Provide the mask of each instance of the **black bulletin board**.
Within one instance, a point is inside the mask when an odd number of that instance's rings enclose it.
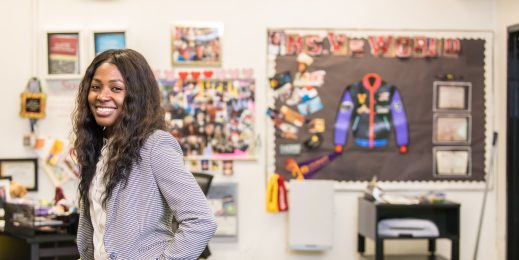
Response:
[[[268,137],[273,139],[273,158],[269,159],[271,166],[270,171],[280,174],[286,179],[292,179],[297,177],[286,168],[287,160],[292,159],[300,163],[334,153],[336,140],[334,140],[335,124],[345,90],[354,83],[361,81],[366,74],[373,73],[380,75],[381,79],[398,90],[407,119],[408,135],[409,141],[406,148],[406,153],[402,154],[395,140],[395,127],[391,127],[386,146],[366,148],[355,144],[356,137],[352,134],[353,117],[348,131],[347,140],[342,153],[333,156],[333,160],[308,177],[315,179],[330,179],[342,181],[368,181],[374,176],[383,181],[484,181],[487,146],[490,116],[488,110],[490,66],[488,56],[491,37],[466,37],[464,33],[452,33],[440,36],[427,36],[428,32],[367,32],[357,35],[353,32],[343,31],[317,30],[269,30],[269,36],[278,31],[282,37],[280,44],[282,51],[269,49],[269,79],[279,78],[280,74],[289,72],[293,80],[298,70],[298,57],[301,52],[313,52],[311,64],[307,68],[308,72],[324,70],[326,74],[322,85],[314,88],[323,104],[323,109],[304,117],[306,122],[316,118],[325,119],[325,131],[321,133],[322,143],[318,148],[310,149],[303,144],[312,137],[306,124],[298,128],[296,139],[283,138],[283,129],[277,128],[273,119]],[[434,85],[439,82],[457,82],[470,86],[470,91],[465,92],[465,102],[471,106],[461,109],[435,109],[434,99],[438,98]],[[397,48],[396,39],[408,38],[412,47],[417,35],[430,37],[440,43],[438,55],[431,57],[420,56],[396,57]],[[461,142],[436,142],[436,119],[443,116],[470,118],[462,133],[468,140]],[[349,38],[364,41],[363,54],[353,53],[345,47],[342,55],[334,54],[330,41],[330,31],[335,37],[342,34],[346,36],[345,45]],[[465,173],[440,172],[446,167],[438,164],[451,159],[449,152],[466,153]],[[386,37],[391,35],[393,43],[387,53],[374,53],[368,38],[373,35]],[[289,106],[286,101],[279,98],[278,90],[271,86],[269,94],[273,111],[278,111],[284,105],[298,112],[297,105]],[[297,154],[281,154],[280,149],[285,144],[301,144],[301,152]],[[446,53],[448,47],[440,44],[452,44],[444,39],[456,39],[459,45],[456,53]],[[315,42],[322,49],[320,54],[315,54]],[[299,35],[302,45],[293,44]],[[314,42],[305,38],[311,34]],[[443,159],[437,160],[440,153]]]

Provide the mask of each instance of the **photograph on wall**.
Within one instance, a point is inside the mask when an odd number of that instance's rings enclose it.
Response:
[[[464,146],[438,146],[433,148],[433,160],[434,164],[433,173],[436,177],[469,177],[471,173],[470,147]]]
[[[267,174],[278,173],[286,179],[328,179],[351,182],[371,180],[375,175],[379,181],[439,181],[443,175],[433,175],[433,145],[462,145],[470,147],[471,173],[468,177],[459,175],[460,180],[483,181],[485,172],[485,151],[489,145],[485,137],[489,120],[486,102],[490,93],[487,79],[491,78],[491,53],[492,35],[485,32],[447,32],[303,29],[276,29],[267,30],[267,61],[268,97],[266,113],[267,120]],[[448,176],[449,182],[457,176]]]
[[[186,79],[181,79],[161,80],[161,88],[163,99],[163,106],[166,112],[166,119],[169,132],[179,141],[185,156],[201,156],[205,159],[254,159],[255,147],[254,121],[255,107],[255,79]],[[196,74],[195,78],[199,76],[200,72],[191,72]]]
[[[223,34],[223,24],[219,23],[173,23],[171,34],[172,50],[172,64],[178,66],[221,66],[222,62],[222,52],[221,41]]]
[[[435,112],[450,111],[450,112],[457,111],[462,111],[469,112],[471,103],[471,82],[457,82],[439,81],[435,81],[433,84],[434,89],[433,104],[433,109]]]
[[[49,75],[56,74],[79,74],[80,70],[79,65],[79,33],[47,33],[47,55],[48,73]]]
[[[433,144],[469,144],[471,140],[470,141],[471,127],[471,116],[464,114],[434,114],[433,135]]]
[[[94,35],[94,43],[95,55],[96,55],[106,50],[113,49],[122,49],[126,48],[126,37],[125,32],[95,32]]]

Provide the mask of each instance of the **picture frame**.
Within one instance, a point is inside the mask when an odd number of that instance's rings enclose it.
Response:
[[[46,47],[47,73],[49,75],[65,75],[69,76],[71,75],[80,76],[80,32],[47,32],[46,37],[47,49]]]
[[[94,55],[95,56],[104,51],[110,49],[125,49],[127,45],[126,35],[126,31],[117,31],[98,31],[93,33]]]
[[[435,114],[433,117],[433,144],[471,144],[471,115],[467,114]]]
[[[472,172],[471,171],[472,164],[471,155],[471,146],[437,146],[433,148],[433,176],[442,178],[457,177],[471,177]]]
[[[471,112],[471,92],[472,86],[471,82],[462,82],[440,81],[434,81],[433,84],[433,112]]]
[[[9,176],[7,177],[0,177],[0,208],[3,208],[5,203],[10,200],[10,183],[12,178]]]
[[[18,159],[0,159],[0,177],[10,177],[12,181],[19,183],[27,188],[28,191],[38,191],[38,158],[20,158]]]
[[[217,183],[213,182],[207,195],[208,202],[211,209],[215,216],[215,218],[218,227],[214,235],[216,240],[223,241],[237,241],[238,237],[239,217],[239,209],[238,184],[234,182],[227,182]]]
[[[216,22],[200,22],[196,23],[188,22],[177,22],[172,24],[171,35],[171,42],[172,52],[171,57],[173,66],[183,66],[218,67],[222,65],[222,50],[221,41],[223,34],[223,24]]]
[[[21,95],[21,106],[20,115],[22,118],[37,119],[41,119],[45,117],[46,95],[45,93],[37,92],[32,92],[24,91]]]

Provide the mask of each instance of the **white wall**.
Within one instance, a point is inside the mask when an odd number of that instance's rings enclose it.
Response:
[[[0,61],[0,70],[3,76],[0,99],[2,106],[0,113],[0,157],[20,157],[32,155],[31,151],[23,148],[21,144],[22,135],[28,131],[28,122],[17,117],[19,106],[18,97],[31,73],[31,65],[36,58],[41,66],[43,47],[43,34],[45,30],[60,30],[77,29],[87,33],[92,30],[118,28],[127,28],[129,46],[143,53],[154,68],[166,69],[170,67],[170,22],[177,21],[218,21],[224,23],[225,31],[223,42],[223,66],[227,68],[252,67],[257,79],[257,130],[265,144],[265,98],[266,74],[266,28],[271,27],[294,27],[382,29],[494,30],[496,13],[494,0],[439,0],[431,1],[401,0],[387,1],[383,0],[347,1],[334,0],[312,1],[305,0],[221,1],[201,0],[197,1],[157,0],[142,1],[134,0],[17,0],[5,0],[0,2],[0,24],[3,34],[0,48],[5,55]],[[214,260],[249,259],[326,259],[356,259],[356,230],[357,222],[356,199],[360,192],[336,192],[335,242],[333,250],[320,254],[305,254],[292,252],[287,249],[287,214],[269,214],[264,211],[265,163],[263,147],[260,147],[258,160],[254,162],[240,162],[235,165],[235,176],[230,178],[218,177],[216,181],[232,180],[239,182],[239,239],[237,243],[211,243]],[[447,197],[462,204],[461,238],[461,259],[471,259],[483,192],[479,191],[448,191]],[[494,189],[489,194],[478,259],[497,259],[497,244],[500,240],[496,238],[496,193]],[[426,252],[426,242],[411,242],[412,247],[390,242],[386,247],[388,253],[407,252]],[[52,198],[53,187],[43,172],[40,177],[40,191],[32,196]],[[52,129],[52,122],[41,122],[45,129],[67,134],[70,129]],[[450,247],[449,242],[439,242],[438,251],[446,256]],[[67,183],[67,194],[74,195],[73,183]],[[504,168],[503,155],[499,161],[501,176]],[[44,68],[39,66],[34,69],[43,77]],[[503,7],[514,0],[501,0]],[[494,188],[502,189],[503,182],[499,182]],[[36,24],[36,32],[31,34],[31,27]],[[503,10],[510,18],[514,12]],[[35,14],[31,13],[31,5],[35,5]],[[30,45],[35,40],[35,49]]]

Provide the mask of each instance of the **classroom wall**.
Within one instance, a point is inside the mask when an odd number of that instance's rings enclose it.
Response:
[[[0,86],[0,123],[0,157],[34,157],[32,150],[22,147],[22,136],[29,131],[27,120],[18,118],[19,104],[19,95],[31,75],[44,76],[44,32],[48,30],[79,30],[84,34],[85,44],[91,30],[126,28],[128,37],[128,46],[144,54],[153,68],[164,69],[170,68],[170,24],[174,21],[214,21],[223,22],[225,27],[223,42],[223,68],[254,68],[257,84],[257,128],[261,141],[265,144],[265,89],[261,86],[266,86],[266,28],[271,27],[348,28],[370,29],[455,30],[495,30],[502,31],[501,26],[513,20],[513,10],[518,11],[519,7],[514,3],[514,9],[507,8],[514,0],[443,0],[427,1],[393,0],[342,1],[336,0],[310,1],[303,0],[195,1],[161,0],[140,1],[136,0],[5,0],[0,2],[0,27],[4,33],[0,45],[4,55],[0,62],[0,66],[3,82]],[[322,253],[303,253],[290,251],[287,246],[287,214],[267,214],[264,209],[265,171],[264,146],[259,146],[257,161],[236,162],[235,175],[231,177],[217,176],[215,182],[236,181],[239,185],[239,237],[237,242],[211,242],[212,259],[218,260],[247,259],[304,259],[356,259],[357,202],[356,198],[362,194],[358,191],[337,191],[335,197],[335,228],[333,249]],[[498,165],[498,182],[492,181],[484,219],[478,259],[501,259],[503,248],[503,233],[496,228],[502,227],[502,192],[499,198],[496,192],[505,189],[502,177],[504,173],[504,143],[501,137]],[[461,240],[461,259],[471,259],[474,245],[483,194],[481,189],[471,190],[447,190],[447,198],[462,203]],[[421,241],[400,243],[391,241],[386,243],[386,252],[392,253],[405,252],[426,252],[426,243]],[[45,135],[57,135],[66,138],[70,131],[63,122],[46,122],[42,120],[40,124],[40,132]],[[41,172],[39,177],[40,189],[37,193],[31,193],[31,197],[52,199],[54,188],[45,173]],[[447,256],[451,245],[446,240],[438,243],[438,252]],[[67,196],[75,197],[75,182],[71,181],[64,184]],[[496,36],[496,52],[504,49],[499,32]],[[496,69],[498,78],[504,78],[503,71],[497,70],[503,60],[496,57]],[[498,126],[502,131],[504,116],[497,115]],[[85,66],[92,57],[87,55],[82,61]],[[499,96],[503,95],[503,88],[496,87]],[[372,251],[372,245],[368,243],[368,251]]]

